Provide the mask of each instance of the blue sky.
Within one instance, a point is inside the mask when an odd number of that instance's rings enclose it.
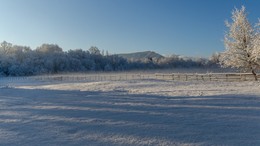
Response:
[[[0,0],[1,4],[0,15],[1,19],[0,28],[0,42],[5,40],[14,44],[29,46],[34,49],[44,43],[50,43],[57,44],[65,50],[80,48],[87,49],[91,46],[96,46],[102,50],[107,50],[111,53],[122,53],[151,50],[165,55],[176,54],[188,56],[209,56],[215,52],[220,52],[224,50],[223,37],[226,30],[224,23],[225,20],[230,20],[232,10],[236,7],[240,8],[243,4],[246,8],[251,22],[254,23],[260,18],[260,1],[254,0]]]

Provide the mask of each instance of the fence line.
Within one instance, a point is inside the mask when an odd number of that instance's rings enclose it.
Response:
[[[185,73],[181,73],[165,74],[161,74],[155,73],[157,74],[99,74],[93,75],[95,74],[71,75],[56,75],[44,76],[40,76],[32,77],[37,80],[38,80],[69,81],[116,81],[131,80],[152,79],[172,80],[181,81],[253,81],[255,80],[253,75],[249,73],[213,73],[201,74],[193,73],[195,74]],[[260,74],[258,74],[257,76],[259,80],[260,78]]]
[[[248,73],[216,73],[198,74],[191,74],[179,73],[177,73],[172,74],[157,74],[155,75],[156,79],[170,80],[185,81],[254,81],[255,79],[253,75]],[[257,78],[260,79],[260,75],[258,73]]]
[[[46,81],[64,81],[70,82],[78,81],[76,82],[98,81],[119,81],[132,80],[153,79],[165,80],[182,81],[236,81],[253,81],[255,80],[253,75],[248,73],[213,73],[201,74],[193,73],[195,74],[186,73],[182,73],[164,74],[160,73],[152,74],[141,74],[143,73],[135,74],[125,74],[121,73],[123,74],[82,74],[54,75],[33,76],[29,77],[0,77],[0,86],[10,85],[15,84],[21,81],[33,80]],[[260,74],[256,75],[260,81]]]
[[[97,75],[91,74],[85,74],[80,75],[59,75],[41,76],[35,76],[30,78],[37,80],[40,80],[45,81],[43,80],[56,81],[116,81],[133,80],[150,79],[155,79],[155,74],[95,74]]]

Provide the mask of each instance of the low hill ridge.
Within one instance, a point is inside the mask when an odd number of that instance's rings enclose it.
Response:
[[[126,59],[133,59],[137,60],[145,58],[163,58],[163,56],[155,52],[151,51],[144,51],[142,52],[127,53],[121,54],[117,54],[117,55]]]

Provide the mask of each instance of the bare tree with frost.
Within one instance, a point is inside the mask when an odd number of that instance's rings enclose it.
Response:
[[[252,27],[247,18],[247,16],[244,5],[240,10],[235,8],[235,9],[232,13],[232,23],[226,22],[226,26],[229,28],[229,32],[225,34],[224,42],[226,49],[226,51],[222,53],[220,58],[220,62],[223,67],[230,67],[240,69],[241,71],[248,72],[250,71],[254,76],[256,81],[257,79],[256,70],[259,66],[255,58],[254,52],[253,50],[255,37],[256,35],[253,28]]]
[[[260,18],[259,21],[257,25],[256,26],[257,28],[255,36],[253,42],[253,56],[254,62],[256,62],[259,66],[260,69],[260,27],[259,29],[260,25]]]

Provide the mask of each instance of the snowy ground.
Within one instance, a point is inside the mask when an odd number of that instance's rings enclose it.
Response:
[[[14,81],[9,79],[1,79],[0,88],[0,145],[94,145],[183,145],[260,145],[260,82],[180,82],[153,80],[142,80],[124,81],[78,82],[38,81],[23,79]]]

